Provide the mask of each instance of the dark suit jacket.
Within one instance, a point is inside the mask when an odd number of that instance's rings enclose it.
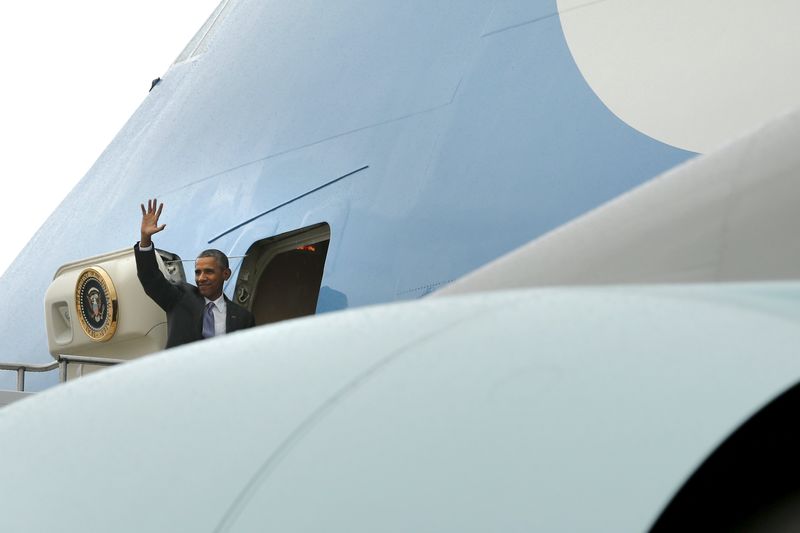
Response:
[[[187,283],[174,284],[166,279],[158,267],[154,248],[148,251],[140,251],[138,242],[134,248],[138,276],[146,294],[167,313],[168,336],[166,348],[172,347],[202,339],[202,318],[205,307],[205,300],[196,287]],[[228,333],[255,325],[253,315],[247,310],[225,297],[226,307],[226,329]]]

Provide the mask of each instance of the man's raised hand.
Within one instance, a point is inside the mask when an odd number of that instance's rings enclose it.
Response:
[[[166,224],[158,225],[158,221],[163,208],[163,203],[158,205],[156,197],[147,203],[147,209],[144,204],[140,204],[142,215],[140,247],[149,247],[152,243],[151,239],[152,235],[161,231],[165,228]]]

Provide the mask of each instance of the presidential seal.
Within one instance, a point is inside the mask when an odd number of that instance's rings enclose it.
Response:
[[[90,267],[82,271],[78,279],[75,290],[75,301],[80,325],[88,337],[95,341],[107,341],[114,335],[117,324],[118,307],[116,291],[109,275],[99,267]]]

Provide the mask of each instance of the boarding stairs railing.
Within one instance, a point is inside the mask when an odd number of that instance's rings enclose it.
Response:
[[[48,372],[59,368],[59,381],[63,383],[67,381],[68,372],[67,372],[69,364],[86,364],[102,366],[112,366],[126,361],[122,359],[114,359],[62,354],[58,356],[52,363],[44,364],[14,363],[16,362],[0,362],[0,371],[15,371],[17,374],[17,392],[25,392],[25,377],[27,372]]]

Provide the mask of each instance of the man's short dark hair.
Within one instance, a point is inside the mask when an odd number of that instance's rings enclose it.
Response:
[[[224,253],[217,249],[208,249],[201,252],[197,257],[198,259],[204,257],[210,257],[215,258],[217,262],[222,268],[224,270],[229,268],[229,262],[228,258]]]

